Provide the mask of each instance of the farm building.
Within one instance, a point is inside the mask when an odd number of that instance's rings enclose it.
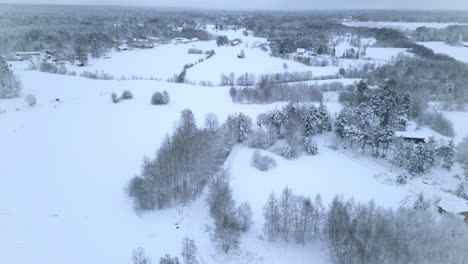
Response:
[[[306,51],[304,48],[298,48],[297,51],[297,55],[305,55]]]
[[[149,37],[148,39],[154,43],[159,43],[161,41],[160,38],[156,37]]]
[[[403,140],[415,143],[423,143],[427,142],[428,138],[426,134],[421,133],[417,132],[400,131],[396,131],[394,135],[398,138],[404,139]]]
[[[235,40],[231,42],[231,46],[236,46],[240,44],[240,41],[236,40]]]
[[[42,54],[39,52],[16,52],[17,59],[21,61],[27,59],[31,59],[31,58],[40,56]]]
[[[439,213],[444,214],[444,213],[448,213],[456,215],[459,215],[464,218],[464,220],[468,222],[468,201],[458,197],[450,195],[446,195],[446,196],[442,198],[440,202],[437,204]]]

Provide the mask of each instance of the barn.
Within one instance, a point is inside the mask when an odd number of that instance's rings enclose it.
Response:
[[[406,141],[412,142],[417,144],[420,143],[426,143],[428,139],[427,135],[423,133],[420,133],[416,131],[412,132],[404,131],[396,131],[395,134],[397,138],[400,138]]]
[[[35,52],[36,51],[32,52],[16,52],[16,57],[17,55],[18,60],[23,61],[21,60],[29,59],[33,57],[37,57],[41,55],[41,53],[39,52]]]
[[[456,197],[457,196],[449,195],[448,194],[442,198],[438,204],[437,203],[439,213],[443,214],[447,213],[455,215],[458,215],[464,218],[465,221],[468,222],[468,201],[464,199]]]
[[[305,55],[306,51],[304,48],[298,48],[296,53],[298,54],[296,55],[302,55],[300,56]]]

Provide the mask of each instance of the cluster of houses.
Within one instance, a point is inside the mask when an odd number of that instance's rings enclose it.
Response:
[[[200,40],[197,38],[193,38],[189,39],[187,38],[178,37],[174,38],[172,42],[175,44],[187,44],[195,42],[197,42]]]

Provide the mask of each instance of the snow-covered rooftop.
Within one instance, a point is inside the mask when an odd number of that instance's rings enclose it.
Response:
[[[444,210],[448,212],[457,214],[464,213],[468,212],[468,201],[457,197],[452,195],[445,195],[437,205]]]

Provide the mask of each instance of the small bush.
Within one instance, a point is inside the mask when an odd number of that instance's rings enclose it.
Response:
[[[279,142],[273,147],[272,151],[277,154],[287,159],[292,159],[296,157],[297,157],[297,153],[293,147],[289,144],[285,142]]]
[[[116,93],[112,93],[111,97],[111,101],[114,103],[119,103],[120,101],[120,99],[118,98]]]
[[[167,91],[163,91],[162,93],[160,92],[155,92],[152,96],[151,100],[151,104],[156,105],[161,105],[168,104],[170,101],[170,97]]]
[[[307,155],[314,155],[318,154],[318,148],[316,142],[314,140],[306,138],[304,144],[304,151],[305,151]]]
[[[398,175],[396,180],[397,184],[402,185],[406,184],[408,179],[408,177],[406,173],[401,173],[403,174]]]
[[[54,63],[50,63],[46,61],[42,61],[39,66],[39,70],[42,72],[54,73],[58,73],[59,69],[58,68]]]
[[[125,100],[132,99],[133,97],[132,93],[128,90],[124,90],[126,91],[123,91],[121,98]]]
[[[267,171],[277,166],[277,162],[272,158],[268,156],[261,156],[258,150],[253,153],[251,161],[251,165],[256,168],[262,171]]]
[[[25,98],[25,102],[31,107],[34,107],[32,106],[36,105],[37,101],[35,96],[33,95],[27,95]]]
[[[167,91],[165,89],[162,94],[163,96],[163,100],[164,104],[168,104],[170,101],[170,97]]]

